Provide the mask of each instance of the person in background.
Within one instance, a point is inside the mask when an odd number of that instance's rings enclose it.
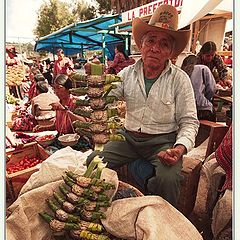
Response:
[[[62,74],[69,75],[71,74],[74,68],[74,64],[73,63],[69,58],[64,56],[64,51],[62,49],[58,49],[57,52],[58,59],[55,61],[53,71],[53,79],[55,79],[55,78],[58,74]]]
[[[39,125],[34,128],[34,132],[52,130],[57,130],[59,134],[62,134],[73,133],[74,131],[72,124],[73,121],[78,120],[83,121],[81,122],[86,122],[86,119],[84,117],[74,114],[73,112],[76,107],[75,102],[75,98],[72,94],[71,96],[69,89],[73,88],[72,87],[72,82],[67,75],[61,74],[60,74],[55,78],[53,88],[56,94],[60,101],[56,101],[56,102],[50,104],[52,110],[57,112],[56,113],[56,121],[52,124],[41,126]]]
[[[115,56],[113,61],[108,61],[108,66],[107,73],[117,74],[118,73],[123,69],[126,67],[135,63],[135,60],[131,58],[129,58],[126,54],[124,49],[124,45],[120,44],[115,47]]]
[[[110,141],[104,145],[103,152],[95,151],[88,156],[87,161],[87,166],[96,155],[104,157],[103,161],[108,163],[108,168],[117,169],[126,164],[130,164],[140,159],[145,163],[154,166],[154,170],[147,182],[148,193],[161,196],[171,204],[176,207],[179,200],[182,163],[182,156],[188,152],[194,146],[195,138],[197,134],[199,125],[196,108],[193,89],[190,79],[186,73],[171,63],[170,59],[177,57],[185,48],[189,40],[190,34],[190,30],[178,30],[178,13],[175,7],[169,5],[161,4],[154,12],[148,24],[143,21],[139,18],[135,18],[132,24],[133,36],[136,43],[141,52],[141,58],[134,64],[123,69],[118,75],[122,78],[122,82],[116,83],[117,88],[108,93],[126,101],[126,113],[124,129],[118,131],[125,137],[126,141]]]
[[[20,61],[17,55],[17,52],[15,46],[9,45],[11,46],[7,46],[6,49],[6,64],[10,66],[17,64],[20,64]]]
[[[52,67],[50,59],[49,58],[45,60],[45,66],[43,70],[43,73],[42,73],[45,78],[48,81],[49,85],[52,85],[53,81],[51,80],[53,80],[52,71]]]
[[[220,55],[217,54],[217,48],[215,43],[211,41],[207,41],[209,42],[205,42],[197,55],[197,64],[200,64],[205,65],[210,69],[214,76],[216,81],[216,83],[220,84],[221,86],[225,86],[229,85],[229,82],[226,82],[227,78],[227,74],[228,72],[227,67],[224,63]]]
[[[37,68],[32,68],[31,71],[30,75],[29,73],[29,78],[31,82],[31,83],[28,93],[28,101],[30,104],[31,99],[37,95],[36,87],[36,83],[39,81],[45,81],[45,78],[44,77]]]
[[[191,80],[194,91],[195,99],[196,102],[198,119],[201,120],[203,119],[212,121],[216,122],[216,118],[212,102],[214,95],[216,91],[216,83],[214,78],[210,70],[207,66],[203,65],[196,65],[197,63],[197,57],[194,55],[188,55],[183,61],[181,68],[183,70],[187,73]]]
[[[35,118],[37,121],[38,125],[50,124],[55,122],[55,120],[56,112],[52,110],[50,104],[54,103],[59,102],[59,98],[56,95],[49,92],[49,86],[46,80],[42,81],[38,81],[36,84],[36,90],[37,96],[36,96],[31,100],[32,110],[32,114]]]

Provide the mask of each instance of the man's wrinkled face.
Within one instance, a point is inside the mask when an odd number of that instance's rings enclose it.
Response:
[[[148,66],[154,69],[156,69],[160,68],[165,65],[166,62],[170,57],[172,53],[174,41],[170,35],[164,32],[152,31],[143,36],[142,40],[141,49],[142,58],[144,63],[144,66]]]

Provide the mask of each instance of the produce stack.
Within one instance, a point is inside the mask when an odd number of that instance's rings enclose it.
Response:
[[[81,176],[69,171],[63,177],[65,183],[61,184],[59,187],[59,191],[53,192],[53,197],[46,200],[48,206],[52,211],[52,215],[47,212],[38,213],[42,218],[49,223],[50,228],[56,233],[65,237],[64,239],[81,239],[108,240],[112,239],[110,235],[105,230],[100,220],[106,218],[104,212],[111,204],[110,198],[113,191],[116,188],[114,184],[106,182],[100,178],[102,171],[105,166],[97,155],[91,163],[84,175]]]
[[[6,71],[6,82],[8,86],[17,86],[21,85],[22,82],[24,78],[24,73],[23,66],[19,64],[11,66],[7,66]]]
[[[125,140],[124,136],[120,134],[116,134],[115,130],[122,127],[121,121],[118,116],[118,111],[116,106],[113,106],[118,99],[114,96],[109,96],[109,92],[117,86],[113,84],[120,81],[121,81],[120,77],[110,74],[103,75],[90,75],[85,78],[85,82],[81,84],[86,86],[77,88],[71,89],[71,93],[78,96],[85,96],[85,99],[80,99],[76,101],[77,108],[75,109],[74,113],[90,119],[90,121],[85,123],[79,121],[75,121],[73,125],[77,133],[87,136],[93,139],[94,144],[105,144],[110,140],[123,141]]]

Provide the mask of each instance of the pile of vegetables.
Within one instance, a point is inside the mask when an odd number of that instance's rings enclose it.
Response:
[[[24,70],[22,65],[16,64],[18,65],[8,66],[7,65],[6,72],[6,82],[8,86],[16,86],[21,85],[22,82],[24,78]]]
[[[6,95],[6,101],[8,104],[19,105],[21,101],[21,99],[17,98],[12,95],[8,93]]]
[[[46,221],[54,232],[66,237],[64,239],[106,240],[115,239],[117,238],[111,238],[110,234],[106,232],[100,220],[106,218],[104,212],[111,204],[109,196],[105,194],[116,186],[101,179],[100,178],[103,168],[106,166],[97,155],[90,164],[85,174],[81,176],[69,171],[63,176],[64,182],[66,183],[59,185],[59,191],[53,192],[53,196],[47,199],[46,202],[53,213],[43,212],[38,214]]]
[[[30,158],[27,156],[25,156],[20,162],[13,164],[9,164],[7,168],[6,169],[7,173],[10,174],[29,168],[36,166],[38,164],[43,162],[43,160],[37,157]]]
[[[121,78],[115,75],[111,74],[107,74],[103,75],[91,75],[81,80],[87,85],[84,87],[75,88],[71,90],[72,93],[79,96],[86,95],[86,99],[77,100],[76,103],[77,107],[74,112],[76,114],[88,118],[92,121],[85,123],[78,121],[74,122],[75,132],[92,138],[94,143],[99,145],[107,143],[109,140],[114,141],[123,141],[125,140],[124,136],[120,134],[116,134],[115,129],[121,128],[123,126],[119,123],[122,121],[117,121],[118,117],[118,109],[112,105],[118,100],[116,96],[108,96],[111,90],[116,88],[115,82],[121,82]]]
[[[48,135],[40,136],[36,139],[39,141],[46,141],[51,140],[55,138],[55,135],[53,134],[46,134]]]

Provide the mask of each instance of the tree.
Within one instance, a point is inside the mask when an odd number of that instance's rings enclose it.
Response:
[[[96,0],[96,2],[97,2],[99,6],[98,8],[98,12],[101,14],[109,14],[111,11],[112,10],[111,5],[111,1],[107,0]]]
[[[95,18],[96,16],[96,11],[94,7],[89,5],[83,0],[75,0],[70,4],[63,2],[59,0],[49,0],[48,2],[44,2],[41,6],[38,14],[37,25],[33,33],[38,37],[45,36],[57,30],[75,22],[82,20],[82,21]]]
[[[82,0],[76,0],[71,4],[72,8],[72,13],[74,17],[75,15],[76,20],[81,20],[83,21],[96,18],[96,12],[95,7],[89,5],[85,2]]]
[[[50,0],[49,3],[45,2],[41,5],[38,15],[37,24],[36,28],[34,29],[34,33],[37,37],[41,37],[49,34],[74,22],[74,17],[70,11],[69,10],[69,4],[62,2],[58,0]]]

